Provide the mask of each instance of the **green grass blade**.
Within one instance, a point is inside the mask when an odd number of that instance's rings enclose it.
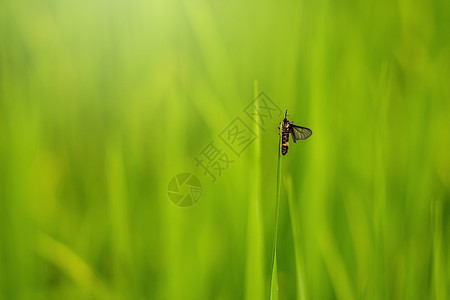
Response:
[[[298,211],[295,205],[294,199],[293,184],[291,176],[287,176],[284,182],[287,194],[288,204],[288,208],[290,216],[293,238],[294,250],[295,254],[296,272],[297,279],[296,283],[297,293],[297,299],[306,299],[304,273],[303,250],[301,244],[299,228],[299,221],[296,212]]]
[[[264,269],[264,251],[263,228],[261,209],[261,143],[260,139],[256,139],[254,143],[254,149],[253,174],[251,187],[252,187],[251,195],[249,198],[248,217],[247,240],[246,283],[246,299],[261,299],[265,298]],[[257,97],[258,93],[258,83],[255,79],[254,86],[254,99],[258,101]],[[257,136],[260,136],[260,129],[256,121],[254,125],[254,130]]]
[[[276,254],[276,250],[275,248],[274,257],[272,271],[271,288],[270,299],[273,300],[277,300],[279,299],[278,294],[278,282],[277,267]]]
[[[272,267],[271,282],[270,299],[278,299],[278,284],[277,267],[276,258],[277,242],[278,230],[279,208],[280,196],[281,174],[281,137],[282,139],[281,132],[281,127],[280,129],[279,141],[278,148],[278,158],[277,173],[277,177],[276,210],[275,224],[274,235],[273,246]]]
[[[40,257],[52,264],[73,280],[75,284],[83,289],[88,294],[93,296],[97,299],[111,299],[112,296],[106,285],[93,268],[68,246],[44,233],[40,232],[38,235],[37,252]]]

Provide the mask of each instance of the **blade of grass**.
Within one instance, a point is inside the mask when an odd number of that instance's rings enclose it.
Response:
[[[337,299],[357,299],[354,295],[353,290],[348,272],[347,267],[338,248],[338,246],[333,234],[329,228],[329,225],[323,225],[318,235],[318,240],[322,255],[330,277],[331,283],[335,291]]]
[[[41,231],[38,235],[38,244],[37,251],[40,256],[57,267],[70,278],[80,287],[88,293],[94,296],[98,299],[111,299],[112,296],[107,286],[91,266],[69,247],[46,234]]]
[[[286,177],[284,182],[287,194],[288,204],[288,208],[290,216],[293,238],[296,266],[296,271],[297,279],[296,283],[297,291],[297,299],[306,299],[304,274],[303,250],[300,242],[299,223],[296,212],[297,210],[294,201],[294,197],[292,177],[290,175]]]
[[[266,298],[264,284],[264,251],[263,231],[261,211],[261,154],[261,142],[259,138],[257,138],[254,143],[254,154],[253,171],[252,194],[249,198],[248,217],[247,251],[246,274],[246,299],[261,299]],[[254,84],[254,98],[258,106],[258,83],[255,79]],[[260,122],[254,122],[254,130],[257,137],[260,136],[260,129],[257,123]],[[260,116],[256,115],[257,119]]]
[[[432,263],[433,267],[433,273],[432,275],[434,283],[432,288],[432,292],[434,295],[434,299],[445,299],[446,295],[448,295],[448,285],[444,282],[446,282],[446,272],[442,262],[445,261],[443,248],[442,235],[443,237],[442,228],[443,221],[442,218],[442,203],[441,199],[435,199],[431,204],[431,220],[433,236],[432,248],[433,254],[432,253],[433,261]]]
[[[279,132],[278,156],[277,174],[276,203],[276,210],[275,225],[274,232],[272,262],[271,286],[270,291],[270,299],[278,299],[278,287],[277,264],[276,260],[277,240],[278,230],[279,208],[280,191],[281,179],[281,155],[280,157],[281,149],[281,126]]]

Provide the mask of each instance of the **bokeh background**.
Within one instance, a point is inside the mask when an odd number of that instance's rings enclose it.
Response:
[[[133,0],[55,1],[5,0],[0,2],[0,299],[269,299],[277,187],[278,116],[259,132],[259,138],[240,156],[229,154],[235,161],[214,183],[193,160],[211,140],[226,151],[218,136],[236,116],[247,122],[244,109],[262,90],[282,109],[289,109],[291,119],[314,130],[311,139],[291,146],[288,155],[282,158],[277,253],[279,299],[450,299],[450,125],[450,2],[421,0],[377,1],[281,1]],[[194,173],[202,183],[202,194],[196,206],[180,209],[168,199],[167,186],[173,176],[182,172]]]

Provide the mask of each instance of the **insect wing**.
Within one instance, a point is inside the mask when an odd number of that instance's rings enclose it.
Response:
[[[292,136],[293,141],[296,142],[296,140],[304,140],[308,138],[312,135],[312,130],[308,128],[300,126],[295,125],[291,125],[290,127],[290,131]]]

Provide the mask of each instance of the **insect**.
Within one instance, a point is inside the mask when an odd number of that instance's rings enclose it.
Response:
[[[295,125],[294,126],[293,121],[286,120],[288,115],[286,110],[284,121],[280,123],[282,132],[282,155],[286,155],[288,151],[289,139],[289,134],[293,135],[292,136],[293,141],[296,143],[297,140],[304,140],[308,138],[312,135],[312,130],[308,128],[300,126]]]

